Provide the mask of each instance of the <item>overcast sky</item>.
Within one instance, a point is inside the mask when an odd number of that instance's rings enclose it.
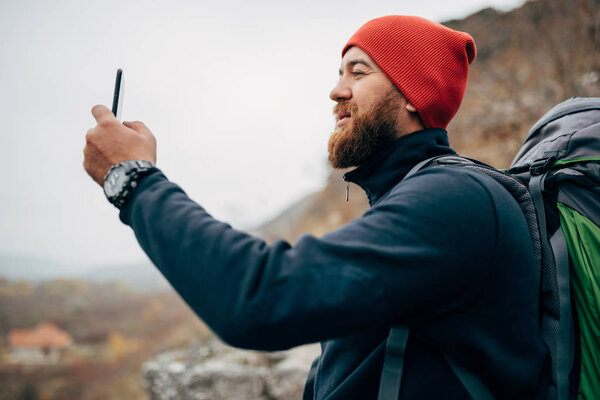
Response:
[[[119,222],[117,210],[107,202],[100,188],[87,175],[81,166],[85,132],[95,125],[89,109],[100,102],[110,107],[116,69],[124,68],[125,79],[124,120],[142,120],[151,128],[158,140],[158,166],[212,214],[242,229],[252,227],[274,216],[300,198],[322,187],[329,172],[326,157],[326,143],[333,126],[332,105],[327,95],[336,82],[341,48],[358,27],[374,17],[390,14],[418,15],[437,21],[460,18],[489,5],[505,11],[522,4],[523,0],[354,1],[350,0],[320,1],[243,0],[227,1],[83,1],[0,0],[0,254],[18,254],[51,259],[85,268],[134,262],[146,259],[128,228]]]

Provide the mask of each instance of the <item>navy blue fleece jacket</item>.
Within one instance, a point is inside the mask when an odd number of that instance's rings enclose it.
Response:
[[[279,350],[317,341],[322,342],[322,354],[313,364],[305,390],[305,399],[376,399],[385,341],[391,325],[409,325],[411,332],[408,342],[401,399],[466,399],[466,392],[445,361],[442,351],[465,368],[476,371],[497,398],[532,398],[542,379],[546,353],[538,332],[538,281],[527,225],[517,203],[497,182],[485,175],[457,166],[432,167],[400,181],[417,162],[440,154],[456,154],[449,147],[445,130],[430,129],[408,134],[344,177],[365,189],[372,207],[360,218],[320,238],[305,234],[293,246],[281,240],[270,245],[214,219],[157,169],[143,179],[135,195],[121,211],[121,220],[132,227],[142,248],[188,304],[224,341],[238,347],[262,350]]]

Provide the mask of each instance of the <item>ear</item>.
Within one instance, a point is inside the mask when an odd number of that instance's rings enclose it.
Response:
[[[408,103],[407,103],[405,107],[409,112],[417,112],[416,106],[415,108],[412,104]]]

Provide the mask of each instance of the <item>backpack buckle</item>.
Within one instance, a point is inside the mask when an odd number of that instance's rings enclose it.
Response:
[[[533,162],[530,166],[529,170],[531,175],[534,176],[541,175],[548,171],[552,166],[556,160],[556,156],[550,156],[550,157],[539,159]]]

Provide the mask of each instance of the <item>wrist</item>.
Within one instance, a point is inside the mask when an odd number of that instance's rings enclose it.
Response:
[[[137,189],[142,178],[156,168],[152,162],[141,160],[129,160],[113,165],[105,175],[104,184],[104,193],[108,200],[116,207],[120,209],[127,203]]]

